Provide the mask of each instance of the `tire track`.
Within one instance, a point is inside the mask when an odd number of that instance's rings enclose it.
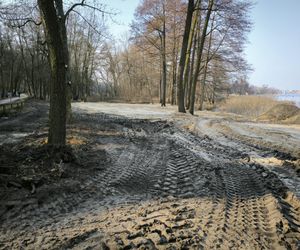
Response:
[[[82,122],[95,122],[91,129],[102,131],[103,127],[111,125],[109,135],[95,133],[91,139],[95,148],[88,155],[97,159],[98,149],[108,142],[112,145],[106,149],[108,161],[105,166],[93,171],[84,178],[66,181],[64,186],[40,187],[31,199],[26,198],[18,205],[13,206],[7,211],[1,224],[0,249],[18,249],[22,248],[37,249],[82,249],[86,248],[121,249],[216,249],[266,249],[281,248],[298,249],[300,242],[300,203],[284,186],[278,178],[270,173],[263,177],[262,173],[267,173],[258,166],[254,167],[238,161],[242,152],[234,152],[233,148],[223,146],[208,138],[201,138],[178,129],[166,126],[163,122],[154,123],[104,115],[94,115],[77,118]],[[93,168],[97,168],[96,160],[93,160]]]
[[[162,191],[165,196],[172,195],[177,197],[186,198],[190,198],[195,196],[194,187],[193,183],[194,183],[193,179],[198,163],[193,155],[187,155],[186,150],[178,145],[172,143],[170,149],[169,159],[168,159],[164,178],[163,183]]]

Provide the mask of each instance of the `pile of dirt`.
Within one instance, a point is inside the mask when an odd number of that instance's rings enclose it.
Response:
[[[300,124],[300,108],[297,113],[294,115],[283,121],[283,123],[288,124]]]
[[[23,146],[23,147],[19,144],[14,146],[10,145],[3,145],[0,148],[0,180],[2,185],[7,187],[11,186],[29,188],[33,188],[34,193],[34,186],[38,185],[38,186],[42,185],[46,182],[52,182],[60,178],[65,177],[68,168],[76,166],[76,158],[70,147],[56,147],[47,145]]]
[[[282,103],[284,104],[279,104],[275,106],[260,116],[258,118],[259,121],[263,121],[280,122],[296,124],[300,124],[300,109],[294,105],[292,104]]]

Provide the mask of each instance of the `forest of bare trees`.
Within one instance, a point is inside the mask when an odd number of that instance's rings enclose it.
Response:
[[[45,99],[49,98],[49,83],[50,77],[48,55],[49,51],[45,39],[43,28],[41,24],[38,9],[33,1],[31,6],[23,4],[18,4],[6,6],[1,9],[0,41],[1,59],[1,76],[0,85],[2,98],[6,96],[8,92],[12,93],[17,92],[24,92],[36,98]],[[94,91],[96,83],[96,72],[102,67],[100,59],[106,54],[108,34],[104,19],[94,10],[82,9],[80,13],[75,10],[69,13],[66,21],[66,25],[68,36],[68,48],[70,56],[70,80],[72,83],[72,94],[74,99],[84,99]],[[12,14],[11,9],[14,10]]]
[[[283,95],[275,95],[279,91],[266,85],[257,87],[250,84],[249,72],[253,70],[246,60],[245,52],[257,61],[255,72],[258,76],[264,71],[266,81],[276,85],[275,78],[287,84],[290,75],[299,82],[299,75],[289,69],[297,64],[288,52],[297,53],[296,23],[291,10],[300,8],[299,1],[277,4],[282,1],[259,1],[255,7],[254,0],[0,0],[0,249],[232,249],[300,249],[300,89]],[[256,38],[264,43],[256,43],[249,34],[255,22],[259,34]],[[246,48],[249,36],[256,49]],[[281,35],[265,37],[274,32],[270,23]],[[272,54],[266,50],[266,44],[270,47]]]
[[[193,114],[194,107],[202,109],[204,100],[214,103],[217,98],[222,98],[223,94],[228,92],[231,83],[246,76],[249,68],[244,59],[243,51],[246,40],[246,36],[250,29],[251,23],[248,17],[248,12],[251,7],[250,1],[188,1],[171,1],[157,0],[155,1],[142,1],[135,13],[135,19],[132,25],[132,36],[129,48],[134,48],[139,55],[138,57],[148,58],[148,64],[153,64],[151,72],[144,72],[144,75],[153,74],[153,69],[158,68],[155,81],[158,92],[161,104],[164,105],[166,101],[174,104],[178,103],[180,112],[184,112],[186,107]],[[152,83],[148,81],[148,89],[153,89]],[[123,86],[127,83],[122,81]],[[140,88],[145,91],[144,87]]]
[[[250,68],[244,58],[244,49],[251,26],[248,14],[252,4],[250,0],[173,0],[143,0],[137,7],[128,37],[121,42],[115,42],[107,28],[107,18],[116,14],[97,2],[81,1],[64,1],[60,0],[47,1],[6,2],[1,4],[0,42],[1,64],[0,71],[0,92],[2,99],[9,94],[25,93],[36,98],[50,99],[50,132],[52,127],[56,132],[50,133],[49,141],[64,144],[65,125],[61,127],[56,124],[65,124],[70,117],[70,99],[87,101],[92,95],[95,100],[117,100],[135,102],[160,102],[163,107],[167,103],[178,104],[178,112],[185,112],[186,108],[192,115],[195,109],[203,109],[205,103],[212,105],[230,93],[237,82],[246,81]],[[57,139],[51,139],[52,135],[58,134]]]
[[[168,102],[173,104],[177,103],[177,85],[183,36],[188,4],[184,1],[149,0],[142,1],[136,10],[135,16],[128,39],[121,44],[114,41],[109,34],[102,13],[86,8],[74,9],[70,14],[67,21],[68,43],[70,58],[70,78],[72,82],[72,93],[74,99],[85,99],[92,94],[98,94],[108,98],[118,97],[129,100],[154,101],[158,98],[163,103]],[[192,11],[187,15],[192,15],[190,32],[188,32],[186,57],[184,68],[184,86],[185,96],[188,100],[192,78],[196,79],[201,87],[197,91],[196,96],[199,103],[212,97],[214,91],[216,96],[229,88],[229,84],[245,76],[249,68],[243,57],[243,50],[246,40],[246,36],[251,24],[247,15],[251,5],[248,1],[191,1]],[[1,46],[1,98],[9,92],[25,92],[32,96],[43,99],[47,98],[49,94],[49,75],[47,53],[47,47],[41,25],[37,25],[40,19],[37,7],[33,1],[31,6],[21,4],[17,6],[3,5],[1,12],[1,28],[0,32]],[[209,16],[205,34],[203,33],[209,4],[213,5]],[[201,59],[199,73],[196,66],[197,58]],[[201,44],[201,38],[203,38],[203,50],[201,54],[198,48]],[[219,79],[212,79],[212,75]],[[13,14],[9,11],[14,8]]]

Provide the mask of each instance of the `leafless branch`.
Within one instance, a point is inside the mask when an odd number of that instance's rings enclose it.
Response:
[[[66,12],[65,14],[65,18],[67,18],[70,13],[78,6],[83,6],[85,4],[85,0],[82,0],[81,3],[76,3],[69,8]]]
[[[95,6],[90,5],[85,3],[85,0],[83,0],[79,3],[76,3],[69,8],[66,12],[64,18],[65,16],[65,20],[67,17],[72,11],[77,13],[79,13],[75,11],[75,8],[79,6],[82,7],[87,7],[102,13],[103,15],[105,14],[110,15],[114,15],[117,13],[109,12],[108,12]]]
[[[89,20],[86,19],[88,18],[86,18],[77,11],[73,9],[74,14],[75,13],[83,19],[96,33],[101,36],[105,38],[109,38],[105,36],[100,32],[91,24]]]
[[[33,23],[37,26],[41,25],[42,23],[42,21],[40,21],[38,22],[32,19],[28,19],[23,22],[23,23],[15,25],[16,24],[9,24],[10,27],[15,28],[21,28],[25,26],[26,24],[31,22]],[[7,21],[20,21],[20,19],[16,19],[14,20],[11,19]]]

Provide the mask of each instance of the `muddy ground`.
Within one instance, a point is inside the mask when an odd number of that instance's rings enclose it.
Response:
[[[46,145],[48,104],[31,100],[21,114],[0,120],[0,249],[215,249],[300,249],[300,174],[299,170],[300,148],[300,127],[255,123],[241,117],[216,113],[202,112],[193,117],[187,114],[177,114],[172,107],[162,109],[155,105],[101,104],[78,103],[73,105],[73,121],[68,127],[68,142],[70,146],[63,149],[50,148]]]

